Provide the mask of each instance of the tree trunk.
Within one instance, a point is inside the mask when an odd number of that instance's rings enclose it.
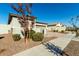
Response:
[[[27,46],[28,46],[28,42],[27,31],[23,31],[25,32],[24,35],[24,41],[26,45]]]
[[[25,31],[25,35],[24,40],[27,47],[29,46],[29,31]]]

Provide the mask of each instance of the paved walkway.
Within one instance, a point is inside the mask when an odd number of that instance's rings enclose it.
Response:
[[[41,44],[41,45],[31,48],[20,53],[13,55],[16,56],[45,56],[43,55],[48,56],[50,56],[55,55],[49,52],[48,53],[48,48],[47,50],[45,46]]]
[[[48,48],[47,50],[45,46],[41,44],[41,45],[34,47],[19,53],[18,53],[13,56],[55,56],[55,54],[50,52],[49,52]],[[58,46],[61,47],[62,50],[66,47],[71,40],[74,35],[70,34],[68,34],[65,36],[60,38],[54,39],[56,40],[52,40],[49,42],[53,43],[53,44]]]
[[[48,41],[50,42],[57,46],[58,46],[63,50],[68,44],[72,39],[74,35],[75,34],[68,34],[63,37],[59,38],[58,38],[54,40]]]

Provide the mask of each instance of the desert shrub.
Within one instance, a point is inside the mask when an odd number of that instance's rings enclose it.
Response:
[[[44,37],[43,33],[34,33],[32,37],[32,40],[35,41],[42,41]]]
[[[55,32],[55,30],[52,31]]]
[[[21,39],[20,34],[13,34],[13,40],[15,41],[19,41]]]
[[[64,33],[64,30],[61,30],[61,33]]]
[[[55,32],[58,32],[58,30],[55,30]]]
[[[53,30],[53,32],[58,32],[58,30]]]
[[[36,32],[34,30],[30,30],[30,31],[29,35],[32,40],[33,34]]]
[[[2,49],[1,48],[0,53],[4,53],[2,52],[6,51],[6,49]]]
[[[75,37],[79,37],[79,31],[78,30],[74,33],[76,33]]]
[[[76,33],[75,37],[79,37],[79,33]]]

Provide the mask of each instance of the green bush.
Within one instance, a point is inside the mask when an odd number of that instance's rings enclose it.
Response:
[[[58,30],[53,30],[53,32],[58,32]]]
[[[32,40],[33,34],[36,32],[34,30],[31,30],[29,34],[29,35]]]
[[[58,30],[55,30],[55,32],[58,32]]]
[[[15,41],[19,41],[21,39],[20,34],[13,34],[13,40]]]
[[[55,30],[52,31],[55,32]]]
[[[34,33],[32,37],[32,40],[35,41],[42,41],[44,37],[43,33]]]
[[[64,30],[61,30],[61,33],[64,33]]]

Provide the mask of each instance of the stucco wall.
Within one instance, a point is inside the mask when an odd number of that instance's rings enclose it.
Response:
[[[34,31],[43,33],[43,30],[45,35],[47,31],[47,24],[43,24],[35,23],[35,26],[32,28]],[[37,26],[38,24],[39,26]],[[42,25],[43,25],[44,26],[42,26]],[[41,26],[40,26],[40,25],[41,25]]]
[[[8,34],[10,30],[10,25],[0,24],[0,34]]]
[[[19,22],[18,18],[14,17],[13,16],[11,23],[10,24],[12,31],[13,34],[20,34],[23,39],[24,37],[21,31],[24,31],[23,28],[22,28],[20,23]],[[30,31],[31,26],[32,22],[31,24],[32,21],[28,20],[28,27]]]
[[[20,24],[18,18],[13,17],[11,22],[10,25],[12,30],[11,30],[13,34],[20,34],[23,39],[23,36],[21,32],[23,29]]]

